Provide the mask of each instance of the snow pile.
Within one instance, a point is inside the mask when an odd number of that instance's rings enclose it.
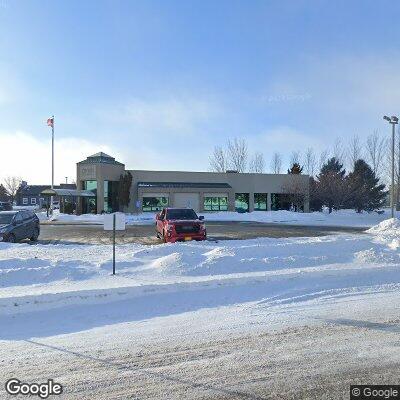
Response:
[[[343,210],[335,211],[330,214],[326,211],[321,212],[301,213],[281,210],[279,211],[255,211],[251,213],[223,212],[206,212],[198,213],[205,217],[205,221],[229,221],[270,223],[296,225],[317,226],[328,226],[371,227],[385,220],[389,215],[389,210],[385,210],[381,215],[375,212],[367,213],[357,213],[353,210]],[[56,218],[57,221],[68,223],[70,222],[75,223],[103,224],[104,219],[104,215],[96,214],[71,215],[65,214],[59,214]],[[154,224],[156,213],[152,213],[130,214],[126,214],[126,221],[127,225],[131,225]],[[38,212],[37,214],[40,220],[45,221],[48,219],[45,212]]]
[[[395,250],[400,247],[400,220],[396,218],[390,218],[369,229],[367,232],[375,236],[377,241],[379,241],[382,243],[386,243],[390,249]]]

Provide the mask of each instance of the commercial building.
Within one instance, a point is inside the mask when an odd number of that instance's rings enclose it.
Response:
[[[78,191],[93,192],[93,197],[78,197],[78,213],[95,213],[119,211],[134,213],[158,211],[164,207],[190,207],[198,212],[209,211],[264,211],[295,208],[307,212],[309,211],[309,177],[305,175],[245,173],[228,172],[224,173],[168,171],[126,170],[125,165],[117,161],[112,157],[103,153],[98,153],[77,164],[77,181]],[[124,192],[126,185],[126,181],[130,183],[129,192],[129,201],[127,205],[121,206],[121,197],[128,197]]]

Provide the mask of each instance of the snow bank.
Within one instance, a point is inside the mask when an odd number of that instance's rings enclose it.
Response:
[[[383,221],[389,217],[389,210],[385,210],[383,214],[371,213],[357,213],[353,210],[343,210],[335,211],[330,214],[327,212],[299,213],[282,210],[280,211],[257,211],[250,213],[224,212],[217,212],[199,213],[205,216],[205,221],[227,221],[250,222],[273,223],[295,225],[324,226],[371,227]],[[104,216],[102,215],[86,214],[77,216],[75,215],[61,214],[57,217],[57,221],[65,222],[103,224]],[[126,220],[128,225],[152,224],[155,220],[155,213],[142,213],[137,215],[131,214],[126,214]],[[41,212],[37,214],[40,220],[47,220],[46,212]]]
[[[369,229],[367,232],[375,236],[377,241],[387,245],[390,248],[394,250],[400,248],[400,220],[396,218],[390,218]]]

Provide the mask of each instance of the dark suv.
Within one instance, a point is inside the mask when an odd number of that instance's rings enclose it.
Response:
[[[11,203],[9,202],[4,202],[0,201],[0,211],[11,211],[13,208]]]
[[[0,241],[15,242],[25,239],[29,239],[34,242],[38,239],[40,232],[40,226],[38,217],[32,211],[23,210],[19,211],[4,211],[0,212]]]

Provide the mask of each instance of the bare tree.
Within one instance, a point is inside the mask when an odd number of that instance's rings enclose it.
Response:
[[[362,146],[360,139],[358,135],[354,135],[350,140],[349,143],[348,150],[349,168],[353,168],[356,161],[360,159],[363,155],[362,156],[363,151]]]
[[[370,164],[376,176],[379,177],[381,176],[384,159],[385,152],[387,148],[387,141],[385,138],[381,138],[376,129],[372,134],[367,137],[366,148],[366,154],[368,163]]]
[[[300,157],[301,159],[300,152],[298,151],[294,151],[291,153],[290,160],[290,166],[292,166],[294,164],[300,164]]]
[[[242,139],[235,138],[233,141],[229,140],[227,145],[228,163],[229,167],[241,173],[245,172],[247,166],[248,156],[248,147],[246,141]]]
[[[326,165],[326,163],[328,159],[328,150],[323,150],[320,154],[318,166],[318,168],[320,171],[325,163]]]
[[[313,148],[309,147],[306,151],[303,163],[304,165],[306,175],[307,173],[310,177],[315,175],[316,163],[316,156],[314,151]]]
[[[225,172],[227,168],[227,163],[225,151],[221,147],[215,146],[212,154],[209,158],[209,167],[211,171],[216,172]]]
[[[282,169],[282,157],[280,153],[275,152],[272,157],[270,164],[270,166],[272,173],[276,174],[280,174]]]
[[[250,161],[249,166],[249,171],[255,173],[263,173],[265,168],[265,162],[263,154],[259,152],[256,152]]]
[[[343,163],[345,158],[345,150],[341,139],[339,138],[337,138],[334,143],[333,148],[333,157],[334,157],[341,163]]]
[[[4,180],[4,186],[11,201],[12,202],[14,201],[15,197],[20,186],[23,180],[19,177],[12,176],[14,177],[6,177]]]

